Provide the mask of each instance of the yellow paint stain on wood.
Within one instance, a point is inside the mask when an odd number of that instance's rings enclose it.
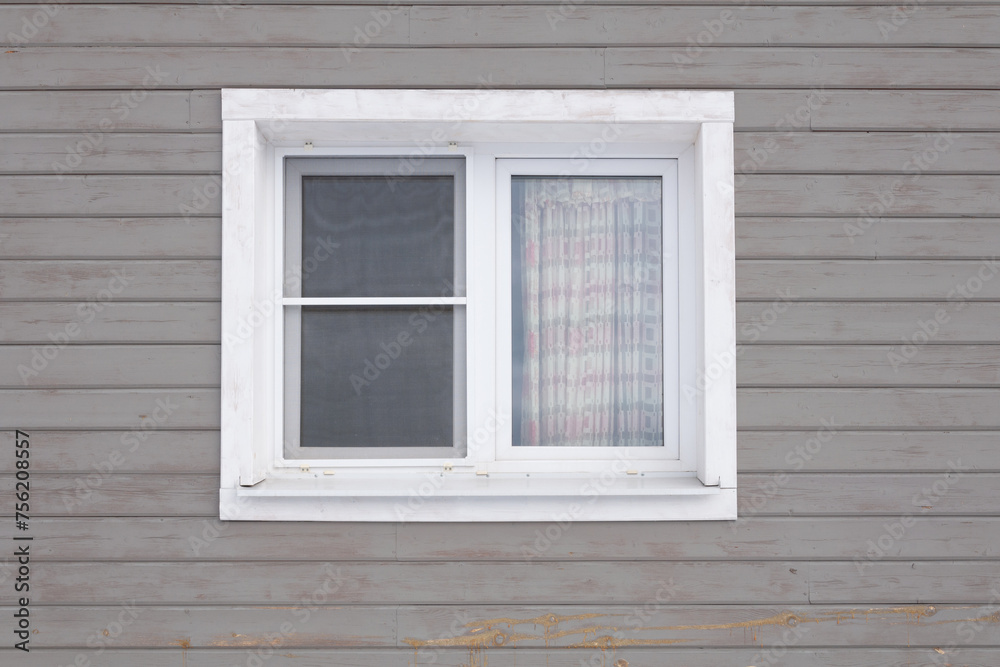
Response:
[[[579,642],[554,648],[592,648],[611,651],[626,647],[661,646],[697,641],[696,637],[658,637],[646,638],[617,636],[621,628],[612,624],[597,624],[574,628],[558,629],[559,624],[569,621],[587,621],[599,618],[609,620],[626,614],[591,614],[567,615],[545,614],[529,618],[502,617],[479,620],[465,624],[467,635],[434,639],[421,639],[407,638],[402,640],[416,650],[425,648],[464,647],[470,650],[469,664],[463,667],[487,667],[487,650],[491,648],[512,647],[523,641],[544,641],[546,647],[550,647],[550,641],[566,637],[581,637]],[[823,612],[814,616],[786,611],[763,618],[721,623],[637,627],[628,630],[642,633],[726,630],[747,630],[752,632],[753,642],[757,641],[758,631],[768,627],[793,627],[802,623],[822,623],[861,619],[866,621],[873,617],[887,618],[892,623],[894,617],[900,617],[898,622],[913,625],[928,624],[928,619],[937,613],[937,608],[931,605],[912,605],[882,608],[862,608]],[[992,614],[976,618],[930,621],[929,624],[971,622],[1000,623],[1000,611]],[[514,631],[517,626],[541,626],[543,632]],[[505,632],[497,626],[506,627]]]

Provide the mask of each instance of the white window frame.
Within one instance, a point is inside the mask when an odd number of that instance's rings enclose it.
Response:
[[[733,206],[733,93],[712,91],[286,90],[223,90],[222,406],[220,515],[226,519],[271,520],[453,521],[546,521],[568,516],[575,520],[679,520],[736,518],[735,261]],[[287,155],[413,156],[413,160],[430,155],[466,156],[467,323],[468,357],[467,395],[470,454],[466,459],[285,459],[281,431],[281,375],[283,195],[281,160]],[[505,221],[496,192],[508,160],[560,159],[570,175],[612,164],[601,160],[677,160],[679,365],[676,384],[664,392],[678,408],[678,457],[604,452],[582,461],[572,452],[511,457],[509,421],[501,410],[509,407],[509,322],[502,321],[504,300],[509,314],[509,265],[503,274],[504,231],[509,259],[509,219]]]

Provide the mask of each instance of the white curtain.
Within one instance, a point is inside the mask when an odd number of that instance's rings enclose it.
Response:
[[[659,178],[520,178],[520,187],[515,187],[515,266],[520,265],[520,299],[514,294],[515,309],[520,305],[520,330],[515,326],[514,354],[524,363],[519,386],[515,386],[515,411],[520,405],[520,446],[658,446],[663,444],[662,339],[662,188]]]

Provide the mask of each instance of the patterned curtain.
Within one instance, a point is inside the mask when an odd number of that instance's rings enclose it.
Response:
[[[515,444],[526,446],[659,446],[663,445],[662,336],[662,246],[661,183],[659,178],[589,178],[521,177],[512,189],[514,220],[514,345],[515,368],[514,407],[519,413],[520,439],[515,432]]]

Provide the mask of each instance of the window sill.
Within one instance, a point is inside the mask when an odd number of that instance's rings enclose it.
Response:
[[[223,518],[241,520],[406,521],[424,522],[497,521],[556,521],[729,520],[736,519],[736,489],[706,486],[694,477],[624,476],[602,480],[599,476],[507,475],[475,476],[458,473],[421,474],[418,483],[407,483],[403,477],[361,478],[269,479],[252,487],[221,489],[221,511]]]

